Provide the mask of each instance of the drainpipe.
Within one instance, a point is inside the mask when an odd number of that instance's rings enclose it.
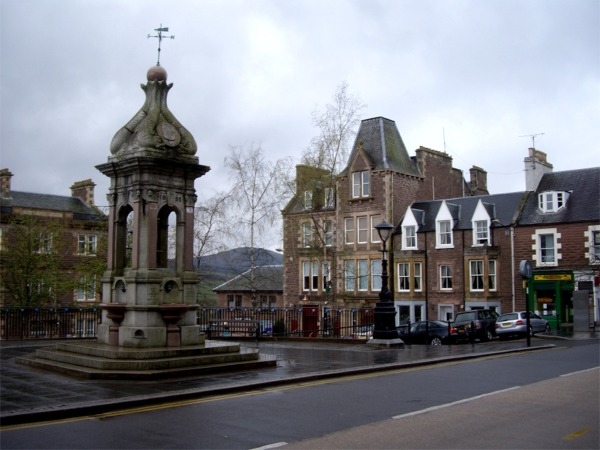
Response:
[[[511,258],[511,284],[512,306],[512,311],[516,311],[516,300],[515,295],[516,297],[515,274],[515,253],[514,230],[514,226],[511,225],[509,229],[510,231]]]

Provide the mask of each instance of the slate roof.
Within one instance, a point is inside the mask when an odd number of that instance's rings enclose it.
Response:
[[[494,226],[509,225],[515,223],[518,214],[523,201],[527,197],[527,192],[515,192],[499,194],[456,198],[452,199],[424,201],[412,203],[411,208],[416,219],[419,224],[418,232],[426,232],[435,231],[435,221],[443,201],[445,201],[455,221],[453,230],[463,230],[472,229],[472,217],[475,211],[477,204],[481,200],[488,213],[492,219],[497,219],[500,223],[491,224]],[[396,232],[401,233],[401,223],[397,225]]]
[[[386,169],[405,174],[417,176],[421,175],[415,162],[409,155],[394,121],[381,117],[376,117],[369,119],[363,120],[360,125],[349,159],[348,164],[352,163],[361,148],[367,155],[372,165],[374,170],[382,170]],[[347,175],[349,170],[349,165],[341,173],[341,175]]]
[[[592,222],[600,223],[600,167],[555,172],[543,175],[537,188],[528,198],[518,222],[519,225],[547,224],[557,223]],[[554,213],[542,213],[538,206],[538,194],[549,191],[562,192],[570,192],[569,197],[564,208]]]
[[[259,292],[276,291],[283,292],[283,265],[268,265],[254,268],[255,273],[254,290]],[[253,287],[250,278],[251,268],[249,270],[218,286],[213,289],[214,292],[251,292]]]
[[[97,209],[86,205],[80,198],[73,197],[45,194],[11,191],[9,198],[0,198],[0,203],[3,213],[9,213],[13,207],[19,207],[29,209],[47,210],[61,212],[72,212],[75,220],[105,220],[106,216]]]

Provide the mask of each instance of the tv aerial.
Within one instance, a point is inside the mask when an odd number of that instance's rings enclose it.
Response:
[[[543,133],[538,133],[536,134],[529,134],[518,136],[521,137],[530,137],[532,140],[532,148],[535,149],[535,140],[536,136],[540,136],[545,134]]]

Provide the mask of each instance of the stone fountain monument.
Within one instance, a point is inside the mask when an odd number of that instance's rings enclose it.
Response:
[[[24,364],[89,378],[124,378],[143,379],[272,366],[277,362],[272,358],[260,356],[257,350],[241,349],[238,343],[206,341],[197,321],[196,289],[198,278],[193,262],[194,232],[195,180],[211,170],[198,162],[196,142],[190,132],[178,122],[167,106],[167,95],[173,84],[167,84],[167,71],[158,64],[147,71],[147,84],[141,86],[146,96],[143,106],[133,118],[114,135],[107,162],[95,167],[110,179],[107,269],[102,279],[102,321],[98,328],[97,343],[61,343],[52,348],[38,349],[34,356],[19,359]]]

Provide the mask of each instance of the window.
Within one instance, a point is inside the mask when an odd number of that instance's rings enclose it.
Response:
[[[440,268],[440,288],[443,290],[448,290],[452,289],[452,270],[450,266],[448,265],[441,265]]]
[[[78,241],[78,254],[83,255],[95,255],[97,250],[97,236],[95,235],[79,234]]]
[[[414,226],[405,226],[404,229],[404,247],[408,249],[415,248],[417,248],[416,235],[416,227]]]
[[[474,222],[474,245],[485,245],[489,243],[489,233],[488,222],[485,220],[479,220]]]
[[[37,253],[52,253],[52,236],[47,233],[39,233],[36,238],[34,243],[34,247]]]
[[[273,295],[260,295],[259,299],[261,308],[270,308],[276,305],[276,297]]]
[[[595,263],[596,263],[600,262],[600,231],[592,231],[591,236],[592,234],[592,241],[591,260]]]
[[[345,291],[355,291],[355,260],[345,260]]]
[[[371,217],[371,241],[372,243],[376,243],[380,242],[380,239],[379,234],[375,226],[382,222],[380,215],[374,215],[372,216]]]
[[[95,337],[95,329],[96,321],[93,319],[78,319],[76,323],[76,333],[81,337]]]
[[[304,191],[304,208],[307,209],[312,209],[312,199],[313,195],[312,191]]]
[[[333,243],[333,225],[332,221],[325,221],[324,224],[324,236],[325,246],[331,247]]]
[[[488,289],[491,291],[495,291],[497,290],[496,279],[497,279],[496,274],[496,261],[494,260],[489,260],[488,263]]]
[[[398,267],[398,291],[410,291],[410,270],[409,263],[399,263],[397,267]]]
[[[309,223],[304,223],[303,226],[303,247],[310,247],[312,243],[312,225]]]
[[[302,263],[303,281],[303,291],[317,291],[319,283],[319,263],[316,261],[305,261]]]
[[[370,171],[361,171],[359,172],[354,172],[352,175],[352,197],[355,198],[366,197],[370,196]]]
[[[354,243],[355,235],[354,223],[354,219],[352,218],[346,218],[345,221],[345,242],[346,244],[350,244]]]
[[[539,261],[543,264],[552,264],[556,262],[555,257],[554,234],[539,234]]]
[[[77,301],[96,301],[95,285],[96,287],[96,279],[93,275],[89,277],[81,277],[79,280],[79,285],[77,291]]]
[[[553,212],[557,212],[565,206],[568,195],[568,193],[564,192],[545,192],[538,195],[538,205],[542,212],[546,213]]]
[[[239,294],[228,294],[227,296],[228,308],[230,309],[241,308],[242,304],[242,296]]]
[[[371,291],[380,291],[382,287],[381,273],[381,269],[382,259],[371,260]]]
[[[323,268],[323,284],[322,288],[323,290],[328,292],[331,286],[330,282],[331,266],[330,262],[325,260],[322,264]]]
[[[483,260],[471,260],[470,263],[470,291],[483,291],[484,287],[484,283],[483,282],[484,278],[483,265]]]
[[[422,263],[418,262],[414,262],[414,291],[421,292],[422,290]]]
[[[358,291],[364,291],[368,290],[369,280],[369,260],[358,260]]]
[[[366,216],[361,216],[357,218],[358,238],[358,243],[366,243],[368,239],[368,217]]]
[[[452,233],[451,222],[448,220],[438,221],[438,242],[440,246],[452,246]]]
[[[325,189],[325,207],[328,208],[333,208],[335,205],[335,200],[334,189],[330,187],[326,188]]]

